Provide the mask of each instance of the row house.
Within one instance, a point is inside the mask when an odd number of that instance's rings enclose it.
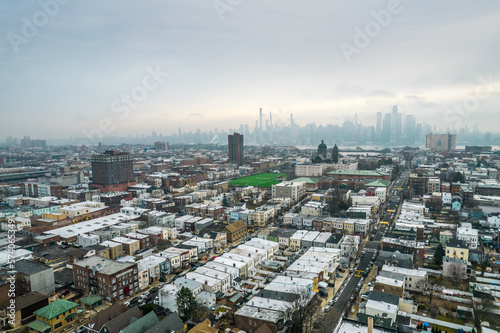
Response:
[[[130,239],[139,241],[141,251],[142,250],[147,249],[151,247],[152,245],[152,243],[150,239],[150,236],[145,234],[139,233],[129,233],[124,236],[128,237]]]
[[[219,232],[212,230],[202,230],[198,233],[198,237],[205,239],[211,239],[213,248],[217,249],[226,245],[227,243],[227,234],[223,232]]]
[[[140,242],[137,240],[129,238],[123,237],[119,237],[112,239],[113,242],[122,244],[124,253],[127,255],[133,255],[138,251],[141,249],[140,246]]]

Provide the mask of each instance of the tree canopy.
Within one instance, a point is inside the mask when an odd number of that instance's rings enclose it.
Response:
[[[195,319],[196,315],[196,311],[198,307],[196,300],[191,290],[185,287],[181,287],[177,294],[177,304],[180,316],[185,321],[191,319]]]

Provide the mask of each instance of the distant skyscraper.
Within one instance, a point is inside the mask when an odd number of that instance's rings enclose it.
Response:
[[[228,148],[229,162],[233,164],[241,165],[243,164],[244,154],[244,136],[238,133],[234,133],[233,135],[228,135]]]
[[[391,129],[392,121],[392,117],[390,113],[386,113],[384,116],[383,127],[383,133],[382,142],[385,143],[389,143],[390,141],[392,131]]]
[[[269,118],[270,116],[269,124],[271,128],[273,126],[272,119],[272,113],[270,111]]]
[[[381,139],[380,138],[382,134],[382,112],[377,112],[376,127],[376,133],[377,139]]]
[[[262,108],[260,108],[260,126],[259,126],[262,131],[263,121]]]
[[[109,150],[101,154],[91,156],[92,172],[92,187],[99,189],[103,192],[114,191],[126,191],[129,185],[135,184],[134,180],[133,165],[133,161],[129,153]]]
[[[416,136],[416,120],[414,116],[412,115],[407,115],[405,121],[405,128],[406,140],[408,144],[412,144],[415,142]]]
[[[290,126],[293,127],[294,127],[294,121],[293,114],[290,114]]]
[[[390,143],[397,143],[398,137],[399,128],[398,127],[399,120],[398,109],[397,105],[394,105],[392,111],[392,116],[391,120],[392,120],[391,126]]]

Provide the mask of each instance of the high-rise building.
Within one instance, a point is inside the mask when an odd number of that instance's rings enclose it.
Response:
[[[376,135],[377,139],[380,139],[382,135],[382,112],[377,112],[376,125]]]
[[[398,108],[396,104],[392,110],[392,121],[391,128],[390,143],[396,143],[398,142],[401,129],[400,130],[401,124],[401,116],[398,112]]]
[[[406,117],[405,124],[405,128],[406,140],[408,144],[412,144],[415,142],[416,138],[416,121],[415,117],[411,115],[407,115]]]
[[[263,123],[263,119],[262,108],[260,108],[260,130],[262,130]]]
[[[99,189],[103,192],[112,191],[123,191],[127,190],[128,186],[134,184],[133,161],[129,153],[116,151],[112,150],[108,150],[101,154],[91,156],[92,170],[92,187]]]
[[[155,142],[155,150],[162,151],[166,151],[168,150],[168,146],[169,146],[168,142]]]
[[[426,148],[431,149],[431,151],[447,151],[456,149],[456,134],[433,134],[431,133],[426,135]]]
[[[241,165],[243,164],[244,154],[244,142],[243,135],[238,133],[234,133],[233,135],[228,135],[228,148],[229,162],[233,164]]]
[[[386,113],[384,116],[383,127],[383,135],[382,142],[385,143],[389,143],[390,141],[392,130],[391,131],[392,123],[392,116],[390,113]]]

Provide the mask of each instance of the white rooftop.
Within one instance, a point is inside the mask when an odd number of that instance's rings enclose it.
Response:
[[[122,222],[130,220],[130,216],[118,213],[102,217],[91,220],[74,224],[44,232],[44,234],[49,234],[58,235],[62,238],[68,238],[75,237],[79,234],[83,234],[117,225]]]

